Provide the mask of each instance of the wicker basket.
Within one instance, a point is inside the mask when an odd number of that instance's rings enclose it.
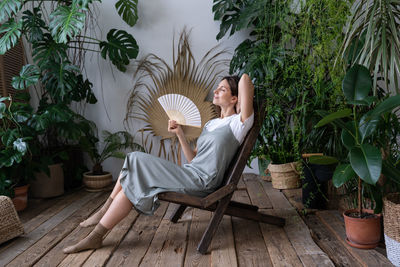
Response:
[[[392,262],[392,264],[396,266],[400,266],[400,193],[393,193],[388,195],[384,199],[384,232],[385,240],[387,255],[388,259]]]
[[[271,175],[273,188],[280,189],[288,189],[299,188],[301,185],[300,179],[300,175],[298,171],[300,162],[290,162],[292,163],[280,164],[269,164],[268,169],[268,170]]]
[[[5,196],[0,196],[0,244],[11,239],[16,237],[24,233],[24,230],[13,204],[10,198]]]
[[[102,175],[91,175],[91,172],[85,172],[83,176],[83,182],[86,187],[87,191],[101,191],[112,183],[112,174],[108,172],[106,174]]]

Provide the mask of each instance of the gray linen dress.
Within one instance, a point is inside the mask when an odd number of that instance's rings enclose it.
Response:
[[[214,191],[222,181],[226,170],[236,151],[240,144],[234,135],[229,124],[227,124],[212,131],[208,131],[205,126],[197,141],[197,153],[190,163],[180,166],[161,158],[148,154],[140,152],[132,152],[127,155],[120,175],[120,181],[123,191],[127,197],[132,203],[136,209],[145,214],[152,215],[159,205],[157,194],[163,192],[172,191],[202,197]]]

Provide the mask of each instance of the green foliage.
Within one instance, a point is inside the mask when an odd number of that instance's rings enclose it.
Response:
[[[358,64],[366,66],[373,75],[373,89],[374,95],[377,95],[378,87],[378,79],[383,79],[386,88],[393,93],[400,94],[399,80],[400,56],[400,24],[399,1],[382,1],[364,0],[362,1],[352,1],[351,16],[349,16],[346,28],[347,32],[345,38],[342,43],[341,54],[343,58],[348,58],[351,66]]]
[[[27,10],[23,12],[23,31],[26,33],[28,41],[32,43],[35,42],[39,41],[43,39],[43,30],[48,30],[40,12],[40,8],[34,8],[33,11]]]
[[[135,39],[125,31],[121,30],[111,29],[107,35],[107,42],[104,41],[100,43],[101,53],[102,57],[106,60],[107,55],[115,66],[121,71],[126,71],[125,65],[129,65],[129,60],[137,57],[138,53],[138,46]]]
[[[374,97],[377,103],[370,106],[365,107],[365,103],[351,103],[352,109],[350,116],[336,116],[328,115],[317,124],[317,126],[326,124],[327,122],[334,123],[342,128],[342,133],[341,137],[343,144],[349,151],[347,160],[351,164],[345,164],[338,166],[333,177],[333,183],[337,187],[349,182],[357,176],[365,183],[364,187],[368,189],[371,196],[376,203],[375,211],[380,212],[382,191],[376,185],[382,172],[382,164],[387,160],[393,162],[390,155],[385,161],[381,151],[391,151],[389,142],[398,143],[397,139],[400,132],[399,121],[396,115],[391,113],[393,109],[400,106],[400,95],[387,98],[383,102]],[[354,65],[347,73],[344,79],[343,86],[343,92],[347,99],[364,101],[371,92],[372,79],[367,68],[360,65]],[[396,167],[391,168],[387,161],[385,170],[394,170],[393,173],[396,173]],[[394,132],[386,132],[394,126]],[[341,120],[345,117],[346,121]],[[387,122],[390,117],[390,123]],[[361,205],[361,199],[358,204]]]
[[[138,19],[138,13],[137,8],[138,0],[119,0],[115,5],[116,8],[118,13],[126,23],[130,26],[134,26],[136,23]]]
[[[298,158],[302,152],[323,152],[329,155],[343,155],[343,149],[339,138],[340,132],[337,125],[327,125],[321,128],[312,127],[322,118],[318,111],[326,108],[330,111],[342,107],[341,100],[342,96],[341,83],[343,75],[342,62],[338,62],[335,69],[332,63],[340,49],[339,45],[343,38],[342,30],[344,26],[349,9],[347,1],[312,0],[304,1],[276,1],[258,0],[254,1],[238,0],[215,0],[213,8],[214,20],[221,20],[220,29],[217,39],[227,35],[231,35],[242,29],[250,29],[250,36],[237,47],[230,64],[230,72],[248,73],[253,80],[256,90],[255,94],[258,101],[272,101],[268,106],[281,105],[283,114],[275,123],[285,130],[288,136],[282,133],[273,134],[274,130],[265,126],[269,124],[270,117],[266,119],[264,129],[253,152],[253,156],[266,157],[283,147],[287,147],[289,151],[279,152],[283,157],[292,158]],[[276,136],[274,142],[266,141],[269,134]]]
[[[91,125],[93,126],[86,137],[80,140],[80,146],[89,156],[94,164],[92,172],[94,174],[102,174],[103,170],[101,164],[107,159],[111,157],[119,158],[123,159],[125,157],[125,153],[121,151],[129,148],[133,150],[140,151],[144,151],[143,147],[134,142],[133,138],[128,132],[124,131],[120,131],[113,133],[106,131],[102,131],[103,137],[103,144],[102,151],[99,147],[100,143],[98,138],[96,135],[96,130],[95,125]]]
[[[21,9],[22,5],[22,1],[20,0],[2,0],[0,3],[0,21],[3,21],[6,17],[6,16],[10,17],[17,13]]]
[[[1,38],[0,39],[0,55],[4,55],[3,54],[14,46],[15,46],[21,36],[22,21],[17,22],[12,18],[5,23],[0,26],[0,34],[3,34]]]
[[[13,77],[12,82],[12,86],[16,89],[27,89],[27,87],[35,84],[38,82],[40,75],[38,68],[34,65],[29,64],[24,66],[23,67],[20,72],[20,76]]]
[[[71,6],[58,6],[55,11],[51,13],[49,26],[52,35],[56,42],[61,43],[67,43],[69,39],[70,39],[76,36],[80,33],[84,26],[86,17],[85,13],[81,12],[77,5],[72,4]]]

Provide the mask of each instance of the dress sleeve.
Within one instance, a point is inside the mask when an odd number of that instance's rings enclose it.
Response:
[[[252,126],[254,121],[254,112],[243,122],[240,121],[241,114],[235,114],[230,123],[230,126],[233,133],[236,138],[240,143],[240,145],[243,141],[247,133]]]

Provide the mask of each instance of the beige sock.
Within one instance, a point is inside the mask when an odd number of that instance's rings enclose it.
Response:
[[[88,236],[76,244],[68,247],[63,250],[64,253],[67,254],[79,252],[83,250],[92,249],[96,249],[102,246],[102,241],[103,237],[107,232],[109,230],[99,223]]]
[[[111,197],[109,197],[101,209],[84,221],[80,223],[80,226],[83,227],[89,227],[98,224],[101,219],[108,209],[111,204],[113,200]]]

